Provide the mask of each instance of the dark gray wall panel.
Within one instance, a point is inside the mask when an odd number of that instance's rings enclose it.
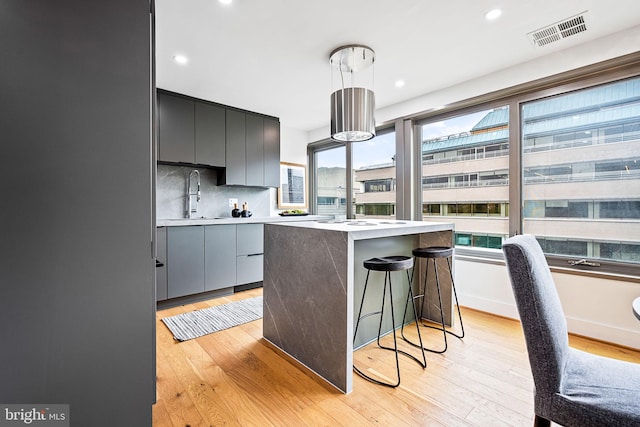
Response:
[[[150,426],[154,387],[154,261],[151,251],[153,228],[152,193],[150,0],[115,0],[107,2],[88,2],[80,0],[3,0],[0,4],[0,34],[3,56],[0,72],[0,127],[2,131],[0,180],[2,236],[0,250],[0,403],[70,403],[72,425],[97,427],[118,425]]]

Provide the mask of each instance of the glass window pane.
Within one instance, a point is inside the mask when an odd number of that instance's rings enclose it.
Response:
[[[357,218],[367,217],[372,218],[395,218],[396,189],[395,184],[396,173],[395,160],[395,132],[388,132],[379,134],[371,140],[352,143],[352,160],[354,172],[353,185],[353,200],[355,204],[354,212]]]
[[[521,121],[523,144],[523,197],[524,205],[523,232],[536,235],[546,253],[552,254],[639,263],[640,192],[640,78],[634,78],[526,103],[521,108]]]
[[[333,215],[335,218],[342,219],[346,218],[346,150],[344,146],[315,152],[316,178],[315,182],[316,188],[316,207],[315,212],[320,215]]]
[[[509,111],[506,107],[480,111],[440,121],[427,121],[421,124],[422,178],[423,219],[430,221],[454,222],[456,231],[456,245],[478,247],[500,250],[502,241],[508,234],[508,184],[509,129],[508,125]]]

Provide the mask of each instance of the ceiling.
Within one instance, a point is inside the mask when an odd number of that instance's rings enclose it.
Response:
[[[282,126],[307,131],[328,126],[331,85],[330,53],[338,46],[355,43],[369,46],[376,52],[374,88],[377,108],[385,107],[617,32],[640,24],[640,1],[636,0],[366,0],[236,0],[230,5],[223,5],[217,0],[156,0],[156,47],[157,87],[280,118]],[[541,47],[534,46],[527,34],[586,11],[587,31]],[[486,21],[483,14],[497,6],[503,10],[502,16],[494,21]],[[174,61],[174,55],[185,55],[189,61],[182,66]],[[406,83],[398,89],[395,83],[400,78]]]

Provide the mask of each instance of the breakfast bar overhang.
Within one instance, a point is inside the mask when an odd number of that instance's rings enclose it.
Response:
[[[394,255],[410,255],[413,248],[429,246],[453,246],[453,223],[368,219],[364,221],[337,221],[329,220],[266,224],[264,230],[264,272],[263,291],[264,305],[263,336],[271,344],[346,394],[352,391],[353,339],[355,303],[361,299],[366,272],[362,263],[367,258]],[[445,323],[451,324],[451,281],[441,281],[443,302],[445,309]],[[356,340],[356,348],[373,340],[377,333],[377,324],[361,327]],[[394,295],[394,307],[403,311],[407,287],[406,275],[403,283],[400,277],[396,286],[404,287]],[[424,318],[439,319],[439,308],[432,310],[428,300],[423,313]],[[420,281],[417,269],[413,289]],[[429,282],[427,293],[436,285]],[[391,331],[390,322],[385,327]]]

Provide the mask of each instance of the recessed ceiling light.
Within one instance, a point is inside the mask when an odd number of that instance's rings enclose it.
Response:
[[[174,55],[174,57],[173,57],[175,62],[182,65],[186,64],[188,62],[188,58],[186,56],[182,55]]]
[[[489,11],[484,15],[485,19],[491,21],[496,19],[500,17],[502,13],[502,10],[500,9],[493,9]]]
[[[219,0],[220,3],[224,5],[229,5],[231,4],[233,0]]]
[[[400,88],[404,86],[405,84],[406,83],[402,80],[398,80],[395,82],[395,86],[398,88]]]

